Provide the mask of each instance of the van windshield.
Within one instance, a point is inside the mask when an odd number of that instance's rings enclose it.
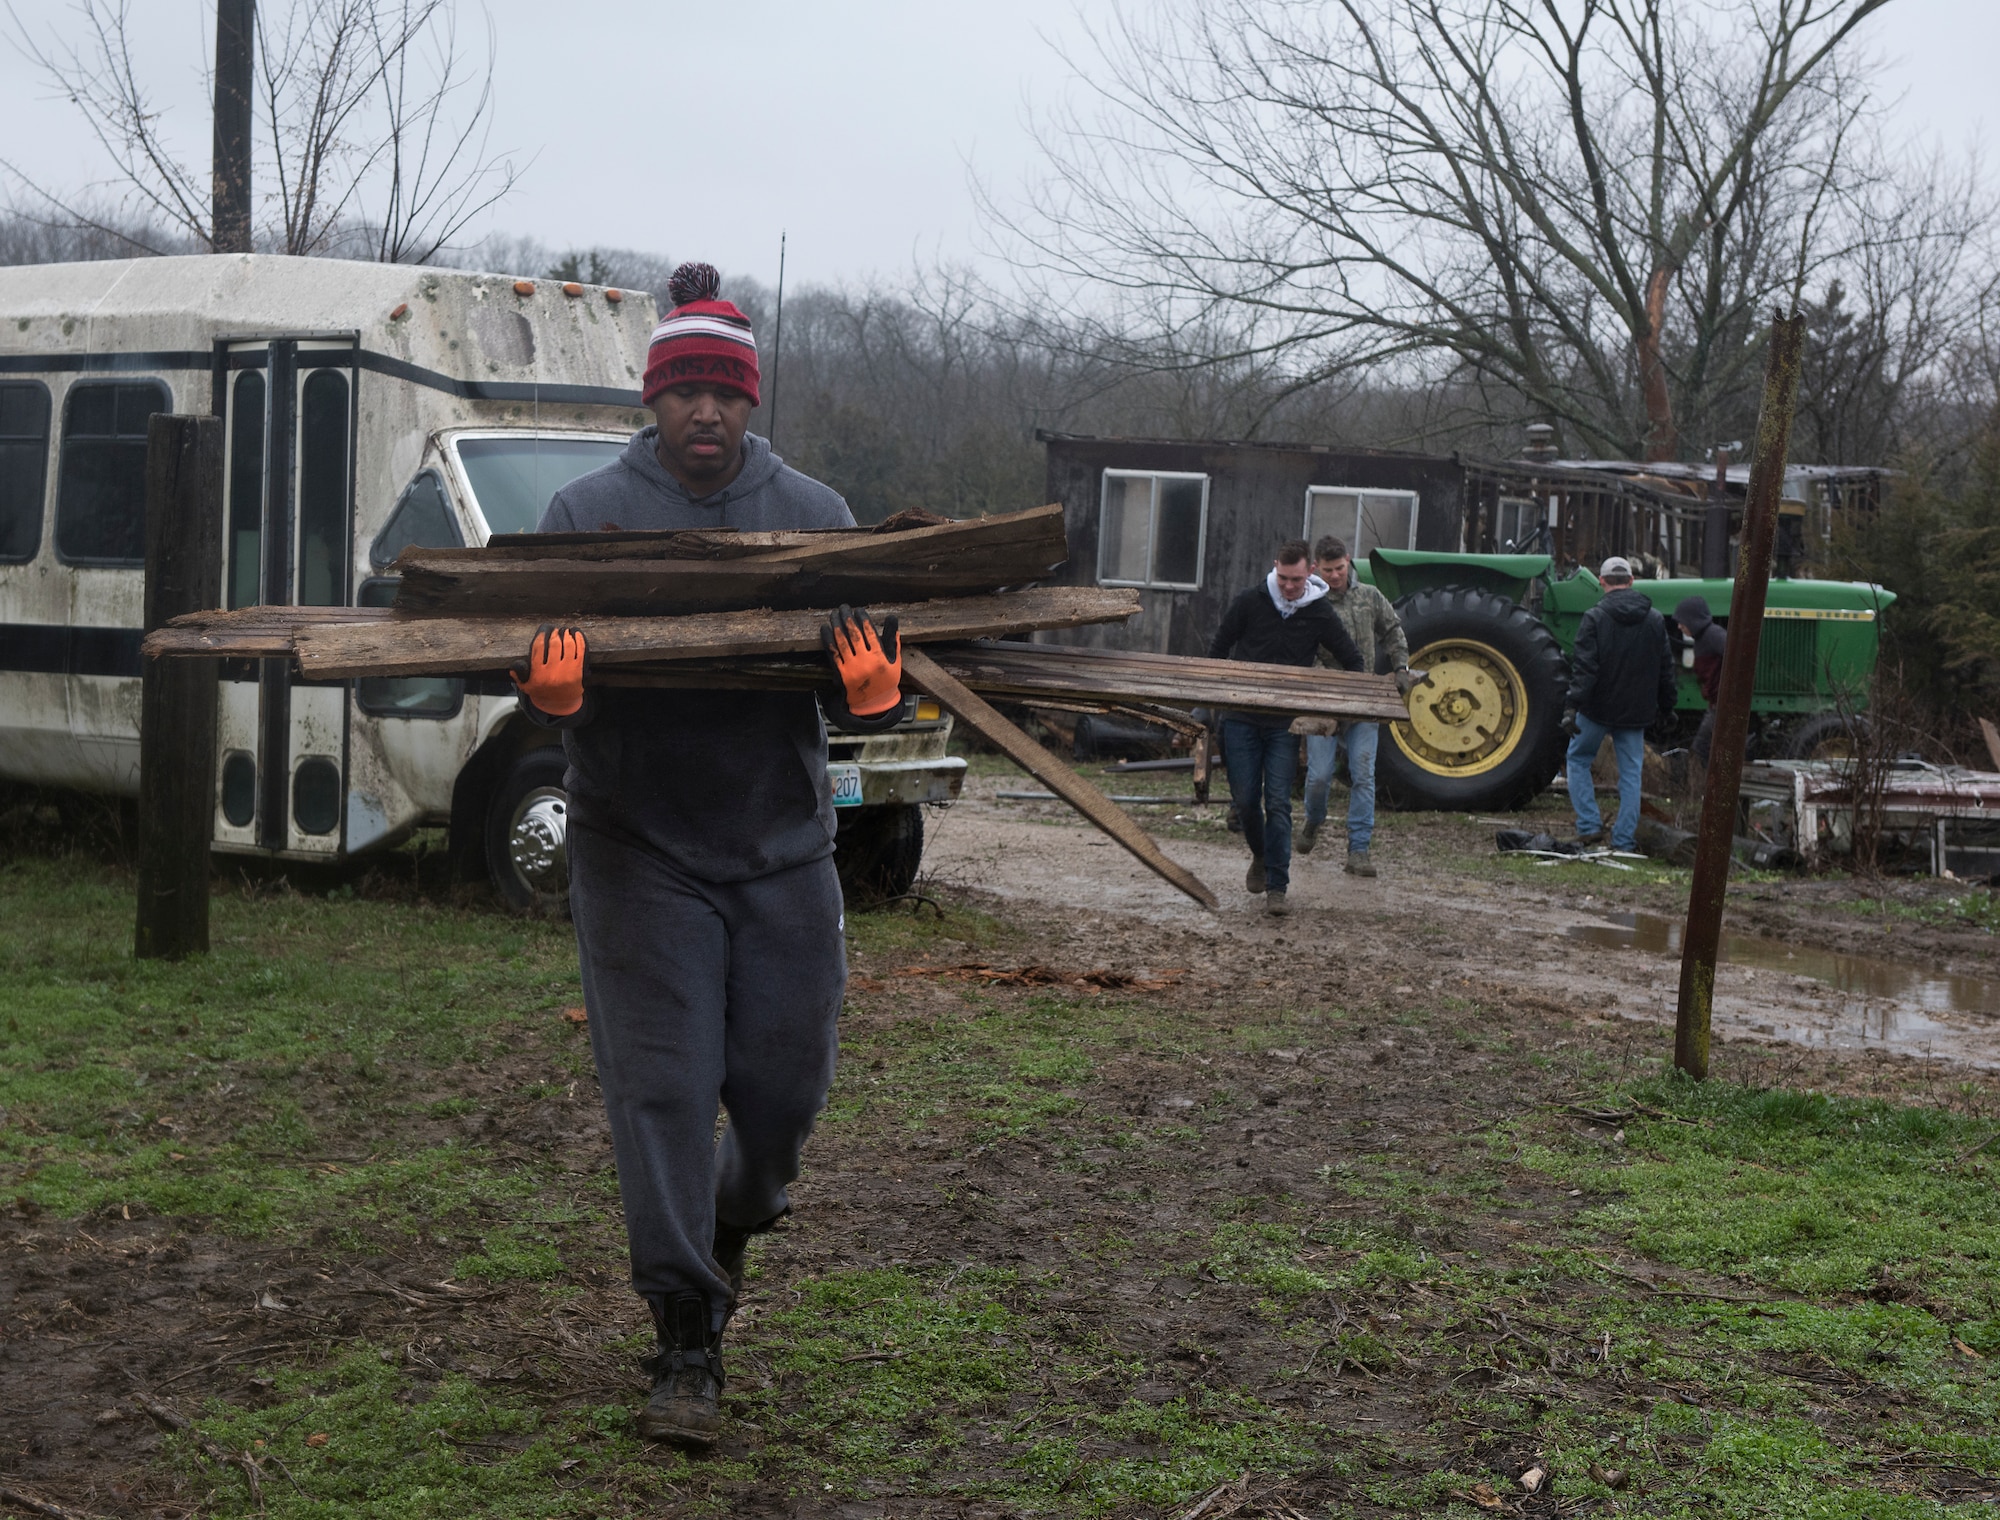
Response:
[[[480,510],[492,535],[534,532],[553,494],[580,475],[614,462],[626,446],[625,440],[523,434],[511,437],[463,438],[456,441],[455,448]]]

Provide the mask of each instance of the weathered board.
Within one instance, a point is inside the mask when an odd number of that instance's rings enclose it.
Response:
[[[902,654],[905,680],[936,699],[959,720],[986,738],[1165,880],[1210,910],[1219,907],[1215,894],[1198,877],[1166,856],[1149,834],[1106,795],[1054,753],[1032,739],[921,650],[913,647]]]
[[[1369,721],[1408,721],[1407,705],[1390,676],[1128,652],[1095,651],[1057,645],[936,642],[926,652],[948,674],[984,697],[1076,703],[1086,708],[1151,704]],[[697,659],[668,666],[640,661],[597,672],[604,684],[749,687],[821,685],[827,679],[820,661],[745,657],[724,661]]]
[[[542,617],[413,616],[394,609],[259,607],[181,617],[148,637],[143,647],[148,656],[293,657],[307,678],[475,674],[502,670],[523,658]],[[822,611],[754,611],[648,618],[586,615],[573,620],[586,634],[594,674],[625,664],[807,654],[812,683],[824,684],[828,673],[821,651]],[[1121,619],[1137,611],[1138,596],[1128,589],[1046,588],[871,608],[878,622],[897,615],[903,637],[913,643],[974,638]]]
[[[627,535],[534,535],[495,549],[406,548],[392,570],[402,578],[395,607],[411,612],[569,617],[589,612],[639,616],[769,608],[793,609],[981,594],[1041,580],[1063,565],[1068,553],[1060,507],[1041,507],[1030,511],[881,533],[857,530],[755,535],[760,545],[750,553],[722,533],[657,535],[658,552],[649,558],[631,553],[644,543]]]

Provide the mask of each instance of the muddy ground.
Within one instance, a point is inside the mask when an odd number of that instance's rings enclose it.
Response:
[[[1419,988],[1469,984],[1533,998],[1554,988],[1619,1017],[1672,1022],[1677,995],[1679,952],[1598,943],[1614,915],[1639,913],[1675,922],[1685,915],[1687,874],[1636,861],[1632,871],[1502,859],[1493,846],[1498,829],[1532,827],[1566,837],[1572,830],[1563,796],[1548,793],[1529,812],[1500,819],[1429,813],[1380,815],[1374,853],[1381,875],[1373,881],[1346,877],[1339,814],[1311,855],[1296,861],[1290,918],[1270,920],[1243,884],[1244,847],[1225,831],[1220,804],[1135,810],[1167,839],[1166,850],[1220,893],[1222,911],[1209,915],[1051,802],[994,800],[998,792],[1034,789],[992,769],[971,778],[966,803],[932,819],[925,867],[941,882],[990,891],[1007,901],[1079,911],[1069,944],[1115,943],[1127,955],[1200,957],[1227,942],[1250,942],[1301,954],[1300,977],[1319,977],[1322,965]],[[1755,964],[1724,964],[1717,981],[1716,1032],[1860,1051],[1878,1049],[2000,1069],[2000,934],[1954,917],[1947,906],[1965,887],[1916,877],[1855,878],[1742,871],[1729,892],[1726,931],[1773,942]],[[1126,775],[1105,781],[1125,792],[1185,793],[1186,786]],[[1099,917],[1093,911],[1115,896],[1120,912]]]
[[[1023,1511],[1000,1494],[1025,1436],[1098,1430],[1079,1448],[1090,1462],[1143,1453],[1089,1420],[1138,1406],[1197,1409],[1238,1399],[1336,1434],[1341,1459],[1241,1477],[1205,1513],[1313,1515],[1428,1509],[1382,1488],[1446,1470],[1489,1478],[1515,1514],[1606,1512],[1637,1501],[1508,1487],[1547,1456],[1532,1428],[1498,1419],[1473,1394],[1505,1384],[1535,1408],[1560,1400],[1615,1421],[1695,1393],[1614,1361],[1574,1332],[1595,1297],[1748,1294],[1732,1279],[1663,1268],[1606,1241],[1600,1282],[1519,1280],[1506,1302],[1473,1310],[1415,1282],[1305,1298],[1274,1318],[1267,1293],[1216,1268],[1213,1221],[1341,1220],[1442,1262],[1530,1265],[1593,1201],[1491,1146],[1496,1126],[1525,1120],[1592,1146],[1611,1137],[1575,1103],[1609,1078],[1654,1067],[1670,1044],[1673,962],[1569,936],[1612,910],[1674,911],[1674,882],[1490,860],[1491,825],[1442,816],[1384,819],[1375,882],[1340,875],[1337,838],[1299,865],[1290,919],[1270,919],[1240,885],[1242,853],[1212,822],[1161,823],[1171,851],[1221,891],[1216,915],[1187,904],[1104,841],[1040,804],[996,803],[983,776],[966,803],[933,819],[925,889],[944,913],[910,948],[857,949],[836,1112],[813,1143],[792,1222],[758,1246],[751,1288],[732,1340],[731,1424],[719,1463],[652,1460],[548,1476],[552,1496],[585,1486],[598,1513],[990,1517]],[[180,1416],[276,1401],[270,1367],[326,1363],[356,1345],[375,1348],[419,1389],[449,1374],[559,1410],[629,1405],[643,1395],[615,1217],[603,1207],[559,1231],[565,1276],[555,1307],[544,1284],[449,1281],[468,1226],[362,1253],[306,1239],[250,1243],[128,1208],[59,1221],[21,1204],[0,1221],[0,1496],[107,1516],[245,1512],[246,1469],[192,1456],[135,1397]],[[813,1439],[786,1409],[804,1394],[766,1320],[830,1274],[898,1270],[935,1285],[993,1267],[1017,1273],[1018,1384],[971,1415],[904,1416],[912,1440],[933,1442],[922,1479],[848,1475],[835,1493],[801,1480]],[[1727,969],[1720,984],[1716,1071],[1736,1081],[1991,1106],[2000,1021],[1919,1009],[1775,972]],[[425,1079],[468,1111],[358,1130],[335,1092],[301,1094],[331,1168],[456,1136],[565,1175],[584,1200],[611,1165],[594,1083],[538,1048]],[[1083,1018],[1109,998],[1143,1008],[1132,1036],[1105,1035],[1087,1071],[1058,1078],[1064,1117],[996,1126],[988,1113],[938,1108],[917,1124],[866,1089],[899,1069],[906,1032],[982,1011]],[[1868,894],[1834,880],[1744,883],[1732,898],[1733,923],[1809,948],[1883,954],[2000,980],[1993,934],[1928,925],[1854,906]],[[1812,1384],[1812,1417],[1835,1442],[1866,1441],[1893,1412],[1879,1389],[1778,1357],[1771,1372]],[[1888,1488],[1942,1501],[1996,1497],[1991,1479],[1938,1460],[1891,1473]],[[938,974],[966,964],[1118,973],[1109,992]],[[1385,1167],[1433,1186],[1430,1203],[1352,1185],[1353,1170]],[[268,1501],[305,1493],[281,1458],[251,1455]],[[1396,1349],[1361,1362],[1326,1352],[1359,1329]],[[1191,1513],[1198,1499],[1105,1504],[1115,1513]],[[1690,1435],[1648,1435],[1667,1460]]]

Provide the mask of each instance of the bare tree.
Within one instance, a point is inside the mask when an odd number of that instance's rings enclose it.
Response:
[[[1302,384],[1360,365],[1404,379],[1452,379],[1461,394],[1555,420],[1573,447],[1672,458],[1687,420],[1705,424],[1752,375],[1767,307],[1797,301],[1843,252],[1844,189],[1868,107],[1845,59],[1857,28],[1888,0],[1722,0],[1705,8],[1645,0],[1183,0],[1152,20],[1120,16],[1078,68],[1096,104],[1056,115],[1041,134],[1053,172],[1019,210],[986,203],[1013,255],[1095,335],[1147,325],[1169,335],[1228,313],[1240,334],[1231,359],[1282,358]]]
[[[399,262],[433,257],[506,193],[518,177],[512,162],[487,153],[493,103],[491,38],[483,74],[476,72],[459,44],[455,0],[291,0],[259,7],[256,93],[261,120],[255,180],[263,207],[256,245],[289,254],[356,253]],[[0,159],[41,218],[111,234],[136,219],[160,225],[181,240],[216,247],[208,178],[180,158],[134,53],[131,0],[75,0],[76,34],[32,34],[10,3],[15,43],[75,107],[109,159],[115,219],[93,212],[94,201],[44,187],[17,165]]]

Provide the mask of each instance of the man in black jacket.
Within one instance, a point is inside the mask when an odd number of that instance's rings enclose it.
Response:
[[[1328,585],[1311,572],[1308,545],[1302,540],[1285,543],[1263,582],[1245,590],[1230,603],[1208,652],[1211,657],[1309,668],[1322,648],[1344,669],[1360,672],[1364,662],[1350,634],[1327,600]],[[1265,894],[1267,913],[1286,914],[1292,834],[1291,792],[1298,765],[1298,739],[1290,732],[1291,715],[1231,712],[1223,716],[1221,739],[1232,794],[1252,856],[1245,883],[1251,894]]]
[[[1677,672],[1663,616],[1633,585],[1632,568],[1624,558],[1614,556],[1604,562],[1598,577],[1606,594],[1581,620],[1571,659],[1572,677],[1564,726],[1574,735],[1567,750],[1567,775],[1579,842],[1600,844],[1605,839],[1591,768],[1605,738],[1611,738],[1617,763],[1619,808],[1610,838],[1614,849],[1633,849],[1640,812],[1645,729],[1662,713],[1673,710],[1677,694]]]

